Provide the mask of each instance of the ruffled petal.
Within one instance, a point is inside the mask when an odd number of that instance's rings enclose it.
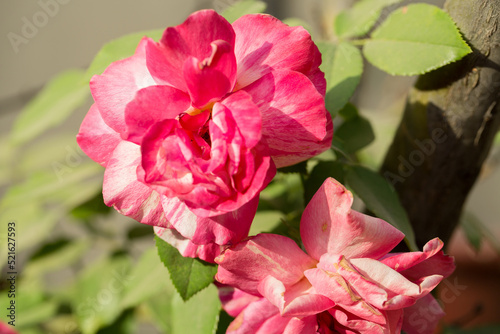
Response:
[[[261,297],[256,296],[246,293],[239,289],[229,286],[216,283],[214,283],[218,286],[218,290],[219,298],[221,301],[223,309],[232,317],[236,317],[250,304],[261,299]]]
[[[109,161],[104,175],[103,190],[104,201],[108,206],[112,206],[122,214],[130,217],[142,223],[155,226],[167,227],[168,223],[165,216],[161,202],[161,196],[150,188],[137,180],[137,176],[136,171],[141,159],[139,146],[130,142],[125,141],[121,141],[114,151]]]
[[[422,277],[416,282],[412,282],[396,271],[380,262],[376,260],[364,258],[358,259],[350,259],[351,264],[355,267],[356,271],[343,268],[338,270],[341,274],[356,290],[364,299],[370,301],[371,304],[381,309],[392,310],[411,306],[420,298],[426,295],[438,285],[444,277],[440,275],[434,275]],[[370,281],[386,291],[388,296],[386,300],[372,297],[374,289],[365,284]]]
[[[301,73],[283,70],[279,70],[268,74],[244,89],[250,95],[261,111],[262,117],[262,132],[270,150],[270,154],[278,168],[295,164],[314,156],[330,148],[333,134],[333,128],[330,115],[325,108],[323,96],[317,92],[309,79]]]
[[[271,275],[287,286],[295,284],[303,278],[304,270],[314,267],[316,262],[301,250],[294,241],[284,236],[269,234],[260,234],[254,237],[239,243],[223,252],[215,261],[219,266],[218,272],[216,278],[219,282],[236,287],[244,291],[255,295],[259,295],[258,286],[261,280]]]
[[[178,249],[181,255],[185,257],[198,258],[207,262],[214,263],[214,259],[220,254],[221,250],[221,246],[214,243],[199,245],[195,244],[188,239],[185,238],[174,229],[168,228],[164,228],[155,226],[154,230],[156,235],[174,247]]]
[[[362,214],[351,209],[353,198],[351,193],[341,184],[332,178],[328,178],[313,197],[305,209],[301,221],[301,236],[306,250],[313,258],[318,259],[325,253],[336,254],[342,254],[347,258],[360,257],[379,258],[386,254],[402,240],[404,236],[401,232],[383,220]]]
[[[301,318],[297,318],[295,317],[290,320],[282,334],[316,334],[318,325],[317,320],[315,315],[313,316],[309,316]]]
[[[158,82],[167,83],[181,90],[187,92],[188,88],[185,81],[182,69],[189,57],[193,57],[201,61],[209,57],[213,51],[211,43],[215,41],[220,40],[227,42],[233,50],[235,37],[234,31],[230,24],[221,16],[212,10],[201,10],[192,14],[180,25],[166,29],[159,43],[151,42],[147,44],[147,65],[152,75]]]
[[[441,275],[445,278],[451,275],[455,268],[454,260],[453,257],[445,255],[441,250],[444,244],[439,238],[435,238],[426,243],[423,248],[423,252],[413,252],[393,254],[390,253],[380,261],[403,275],[410,280],[417,280],[423,277],[437,274]]]
[[[445,314],[441,307],[434,297],[430,294],[429,294],[418,300],[414,305],[404,309],[404,314],[402,328],[407,334],[430,334],[434,333],[441,318],[445,316]]]
[[[229,326],[226,333],[237,334],[272,334],[281,334],[289,319],[281,317],[277,308],[264,298],[262,298],[257,301],[253,302],[241,312]],[[271,332],[266,332],[263,330],[268,330],[270,326],[266,325],[266,323],[272,323],[275,325]],[[276,326],[275,320],[278,320],[278,326]],[[280,323],[280,321],[286,322],[284,324]],[[264,327],[262,331],[260,327]]]
[[[103,74],[94,76],[90,82],[90,88],[94,99],[105,123],[117,132],[122,133],[126,132],[125,113],[125,108],[128,103],[134,99],[136,93],[141,89],[156,84],[154,80],[151,76],[146,66],[145,49],[146,45],[150,39],[144,37],[139,44],[133,56],[113,63],[107,67]]]
[[[296,317],[300,317],[312,315],[322,312],[334,306],[336,304],[325,296],[315,293],[314,289],[311,285],[308,280],[304,278],[300,281],[292,286],[286,287],[283,283],[272,276],[268,276],[260,282],[258,288],[260,293],[279,309],[282,316]]]
[[[258,196],[246,204],[241,207],[237,210],[221,215],[210,217],[200,217],[196,215],[181,201],[176,198],[163,198],[163,206],[166,217],[172,226],[184,237],[199,245],[214,243],[220,245],[234,244],[247,236],[258,205]]]
[[[314,287],[316,291],[332,300],[335,304],[362,319],[365,319],[378,324],[385,325],[386,319],[383,312],[374,307],[362,299],[346,280],[339,274],[335,272],[328,272],[318,268],[306,270],[305,275],[309,281]]]
[[[401,333],[402,317],[403,311],[401,310],[389,311],[384,314],[386,321],[382,324],[374,323],[358,317],[347,312],[339,308],[334,308],[328,311],[336,319],[335,328],[338,333],[347,334],[361,333],[380,334],[390,334]]]
[[[270,15],[255,14],[257,15],[244,15],[233,23],[233,27],[236,34],[235,52],[238,65],[237,83],[236,90],[247,86],[272,71],[284,69],[300,72],[307,76],[321,94],[325,95],[326,83],[324,77],[318,68],[321,63],[321,55],[307,31],[301,27],[290,27]]]
[[[187,59],[183,66],[183,74],[193,106],[201,109],[210,103],[217,101],[231,91],[234,85],[236,72],[236,61],[233,50],[232,45],[222,40],[218,40],[211,43],[213,49],[212,53],[208,58],[202,59],[198,59],[192,56]]]
[[[115,131],[104,122],[96,104],[93,104],[88,112],[81,125],[77,137],[77,141],[80,147],[89,157],[103,166],[106,167],[107,163],[116,147],[121,142],[120,134]]]
[[[174,119],[190,107],[190,100],[188,95],[178,89],[168,86],[161,86],[155,85],[139,90],[134,99],[126,106],[125,113],[125,120],[127,127],[127,132],[122,135],[124,139],[140,144],[144,135],[151,126],[156,123],[168,119]]]

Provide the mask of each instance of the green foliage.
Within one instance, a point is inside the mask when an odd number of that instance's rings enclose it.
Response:
[[[172,299],[171,315],[172,323],[172,334],[180,334],[215,333],[217,327],[221,306],[217,292],[217,288],[213,285],[210,285],[187,301],[183,300],[178,294],[175,294]]]
[[[197,259],[182,256],[178,250],[160,238],[155,235],[156,245],[158,249],[158,254],[161,260],[167,268],[170,274],[170,277],[179,294],[184,301],[186,301],[194,295],[205,288],[212,283],[217,270],[216,266]]]
[[[363,70],[363,61],[359,49],[347,42],[343,42],[338,45],[327,42],[318,42],[319,49],[322,54],[322,62],[320,69],[325,73],[325,77],[327,81],[327,91],[325,99],[326,106],[333,117],[349,100],[359,83]]]
[[[344,176],[345,172],[344,168],[344,164],[338,161],[320,161],[315,165],[307,179],[304,184],[304,192],[305,202],[307,203],[311,200],[314,195],[324,182],[326,178],[331,177],[337,180],[342,183],[344,183]]]
[[[338,143],[340,142],[343,151],[348,154],[353,153],[367,146],[375,140],[375,136],[371,125],[369,121],[358,113],[356,108],[351,104],[347,104],[341,111],[340,115],[344,117],[344,121],[336,130],[334,134]]]
[[[247,14],[262,13],[266,10],[267,5],[264,1],[248,0],[241,0],[230,6],[224,10],[221,14],[227,20],[232,23],[240,17]]]
[[[50,81],[47,84],[28,105],[24,108],[14,124],[11,134],[11,139],[14,144],[23,144],[33,139],[47,130],[62,123],[75,109],[82,105],[89,97],[89,90],[83,79],[84,72],[80,70],[68,70],[58,75]]]
[[[372,35],[363,48],[363,52],[368,61],[379,68],[393,75],[413,75],[425,73],[460,59],[471,52],[470,48],[464,41],[450,16],[438,7],[425,4],[413,4],[394,11]]]
[[[368,209],[381,218],[400,230],[405,234],[405,239],[408,246],[412,251],[418,250],[412,228],[406,213],[399,200],[397,194],[389,182],[377,173],[361,166],[350,166],[347,171],[346,178],[346,183],[354,192],[358,196],[362,199]]]
[[[129,57],[133,55],[139,43],[143,37],[148,37],[158,41],[162,37],[163,30],[151,30],[131,34],[123,36],[105,44],[97,54],[90,65],[85,74],[85,83],[86,85],[93,75],[101,74],[112,62]]]
[[[403,0],[362,0],[357,2],[356,2],[354,6],[341,12],[335,19],[334,24],[334,28],[336,35],[343,38],[350,37],[359,37],[365,35],[375,25],[381,14],[383,8],[400,2]]]
[[[100,328],[111,325],[121,315],[120,301],[122,292],[130,283],[131,277],[128,272],[131,266],[130,258],[121,256],[111,258],[107,257],[95,263],[84,271],[76,283],[74,299],[71,299],[73,310],[75,310],[78,321],[83,334],[92,334],[97,332]]]

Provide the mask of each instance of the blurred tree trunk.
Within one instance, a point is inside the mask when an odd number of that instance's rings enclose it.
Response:
[[[437,236],[447,242],[458,223],[465,200],[477,178],[500,124],[500,38],[500,0],[448,0],[445,5],[445,9],[454,19],[466,40],[473,49],[473,53],[458,62],[449,65],[420,77],[409,95],[404,115],[381,169],[381,173],[393,183],[408,214],[416,234],[417,244],[421,247],[430,239]]]

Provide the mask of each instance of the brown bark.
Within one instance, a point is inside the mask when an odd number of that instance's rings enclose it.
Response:
[[[409,95],[402,120],[381,169],[381,173],[393,183],[408,214],[416,234],[417,244],[421,247],[430,239],[437,236],[447,242],[458,223],[465,200],[477,178],[500,124],[500,0],[448,0],[445,5],[445,9],[454,19],[466,40],[473,49],[473,53],[458,62],[449,65],[420,77]]]

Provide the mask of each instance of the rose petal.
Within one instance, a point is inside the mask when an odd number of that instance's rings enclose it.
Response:
[[[107,163],[116,147],[121,141],[120,135],[107,125],[103,120],[96,104],[93,104],[88,112],[81,125],[77,137],[77,141],[80,147],[89,157],[103,166],[106,167]]]
[[[246,293],[239,289],[229,286],[216,283],[215,283],[218,287],[219,297],[221,301],[223,309],[231,316],[234,317],[238,316],[247,306],[253,302],[257,301],[261,299],[261,297],[256,296]]]
[[[386,320],[382,312],[363,300],[352,288],[350,285],[341,275],[334,272],[327,272],[319,268],[316,268],[305,271],[305,275],[309,281],[314,287],[317,292],[329,298],[339,306],[360,318],[365,319],[378,324],[385,324]]]
[[[312,315],[322,312],[334,306],[336,304],[328,298],[320,294],[316,294],[314,289],[311,285],[308,280],[304,278],[300,281],[292,286],[286,287],[283,283],[272,276],[268,276],[260,282],[258,288],[260,293],[279,309],[282,316],[296,317],[300,317]]]
[[[211,43],[213,49],[211,54],[208,58],[202,59],[198,59],[192,56],[187,59],[183,66],[183,74],[193,106],[201,109],[210,103],[217,101],[231,91],[234,86],[236,71],[236,61],[232,45],[222,40],[218,40]]]
[[[407,334],[433,334],[441,318],[445,316],[445,314],[441,307],[431,294],[429,294],[419,299],[414,305],[404,309],[404,314],[402,328]]]
[[[336,254],[341,254],[348,258],[358,257],[379,258],[386,254],[400,242],[404,236],[401,232],[383,220],[362,214],[351,209],[353,198],[351,193],[342,185],[330,177],[322,185],[305,209],[301,221],[301,236],[306,250],[313,258],[318,259],[325,253]]]
[[[136,170],[140,162],[140,149],[138,145],[125,141],[121,141],[114,151],[109,161],[104,175],[103,190],[104,201],[108,206],[112,206],[122,214],[130,217],[142,223],[156,226],[167,227],[168,223],[165,217],[161,203],[161,198],[159,194],[147,186],[137,180]]]
[[[364,299],[371,299],[370,290],[365,290],[360,286],[357,285],[360,279],[375,282],[379,286],[388,292],[388,299],[379,304],[380,300],[369,300],[372,304],[381,309],[393,310],[410,306],[414,304],[416,300],[424,296],[436,287],[443,278],[441,275],[434,275],[423,277],[415,283],[410,281],[398,272],[376,260],[365,258],[351,259],[349,260],[359,273],[347,270],[342,272],[342,276],[347,279]]]
[[[128,104],[125,110],[125,121],[127,125],[127,132],[123,134],[123,138],[140,145],[143,137],[152,124],[168,119],[173,119],[190,107],[190,100],[188,95],[178,89],[168,86],[159,86],[155,85],[139,90],[136,95],[133,101]]]
[[[246,15],[241,17],[232,24],[236,35],[235,52],[238,65],[237,84],[236,89],[240,89],[254,82],[273,70],[286,69],[303,73],[311,80],[321,94],[325,95],[326,83],[324,77],[318,74],[318,68],[321,63],[321,55],[307,31],[301,27],[290,27],[270,15],[255,14],[257,15]]]
[[[423,277],[437,274],[441,275],[445,278],[452,274],[455,268],[453,257],[445,255],[441,250],[444,244],[439,238],[435,238],[425,244],[422,252],[413,252],[393,254],[390,253],[380,261],[392,268],[411,280],[417,280]]]
[[[90,82],[90,87],[93,97],[105,123],[117,132],[124,133],[127,128],[125,122],[125,108],[128,103],[134,99],[136,93],[141,89],[156,84],[154,80],[151,76],[146,66],[145,51],[146,44],[151,40],[148,38],[143,38],[139,44],[133,56],[113,63],[109,65],[102,75],[95,75]]]
[[[226,333],[239,334],[257,334],[255,333],[265,334],[265,332],[258,330],[267,322],[271,322],[275,319],[288,321],[289,320],[280,316],[277,308],[264,298],[261,299],[252,303],[241,312],[229,326]],[[286,325],[286,324],[283,325],[274,327],[276,331],[272,333],[280,334]]]
[[[284,236],[269,234],[260,234],[254,237],[239,243],[223,252],[215,261],[219,266],[218,272],[216,278],[219,282],[236,287],[244,291],[255,295],[259,295],[258,286],[261,280],[271,275],[280,281],[285,285],[291,285],[301,280],[303,277],[304,270],[314,267],[316,262],[301,250],[294,241]]]
[[[402,318],[403,310],[390,311],[385,313],[386,321],[382,324],[378,324],[352,315],[339,308],[334,308],[329,311],[333,318],[337,320],[335,323],[335,328],[338,333],[347,333],[352,334],[357,333],[390,334],[401,332]]]
[[[212,54],[212,48],[211,43],[217,40],[221,40],[230,44],[232,49],[234,44],[235,34],[230,24],[221,16],[212,10],[201,10],[192,14],[181,24],[175,27],[170,27],[166,29],[159,43],[150,42],[147,46],[147,65],[153,77],[160,82],[164,82],[172,85],[177,88],[186,92],[188,91],[182,70],[185,62],[191,56],[200,60],[207,58]]]
[[[323,96],[317,92],[310,80],[303,74],[291,71],[279,70],[268,74],[243,89],[251,95],[254,102],[261,110],[262,118],[262,129],[263,135],[270,149],[270,154],[278,168],[295,164],[314,156],[330,148],[333,132],[330,114],[326,111]]]
[[[171,225],[184,237],[199,245],[213,243],[220,245],[234,244],[247,236],[258,205],[258,196],[241,207],[237,210],[221,215],[210,217],[200,217],[196,215],[181,201],[176,198],[163,198],[163,207],[167,218]]]
[[[314,316],[309,316],[301,318],[293,317],[289,322],[282,334],[316,334],[318,325],[315,314]]]

